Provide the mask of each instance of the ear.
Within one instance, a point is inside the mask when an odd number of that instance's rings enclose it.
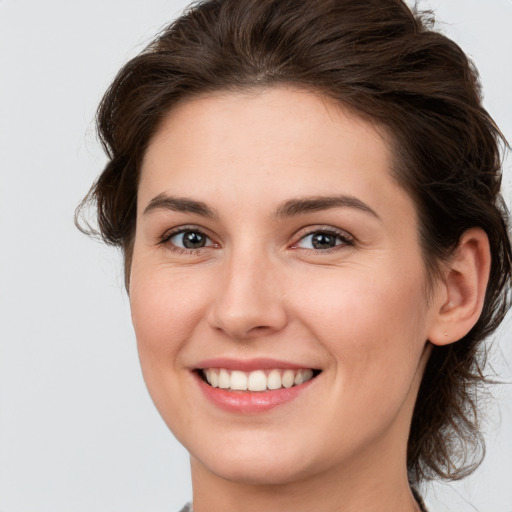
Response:
[[[466,335],[476,323],[482,311],[490,271],[491,259],[488,236],[481,228],[471,228],[464,233],[453,256],[447,264],[444,273],[444,280],[438,284],[434,311],[435,319],[431,326],[428,339],[435,345],[445,345],[457,341]]]

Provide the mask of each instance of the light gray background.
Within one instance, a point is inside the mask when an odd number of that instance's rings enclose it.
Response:
[[[174,512],[191,496],[187,456],[163,425],[145,390],[138,364],[127,299],[123,289],[119,254],[79,234],[72,224],[73,210],[106,161],[95,138],[93,121],[96,104],[117,70],[129,58],[135,55],[165,23],[177,15],[187,2],[180,0],[0,0],[0,512]],[[421,5],[437,9],[442,29],[458,41],[477,63],[484,85],[486,105],[510,141],[512,137],[512,27],[512,0],[432,0]],[[429,486],[426,494],[433,512],[512,512],[512,385],[494,391],[499,403],[491,408],[491,420],[484,426],[488,440],[488,458],[473,477],[458,484]],[[512,380],[511,322],[499,335],[502,354],[497,354],[495,368],[505,380]],[[505,190],[510,204],[512,169],[508,158]]]

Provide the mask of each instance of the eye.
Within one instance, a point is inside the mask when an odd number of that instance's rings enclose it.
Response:
[[[296,248],[315,250],[328,250],[343,245],[353,245],[353,242],[349,236],[343,232],[338,231],[336,230],[324,229],[312,232],[302,237],[294,246]]]
[[[168,243],[178,249],[191,250],[198,250],[207,247],[214,247],[216,244],[204,233],[196,229],[183,229],[179,231],[172,233],[163,240],[164,243]]]

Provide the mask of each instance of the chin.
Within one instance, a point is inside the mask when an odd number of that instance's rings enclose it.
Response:
[[[230,443],[219,450],[212,450],[212,445],[199,447],[195,450],[190,450],[193,463],[201,466],[209,472],[225,480],[250,485],[282,485],[300,480],[314,471],[314,464],[307,460],[307,456],[299,446],[305,446],[301,443],[292,445],[282,442],[278,445],[271,443],[266,443],[261,440],[257,443]]]
[[[266,457],[259,457],[255,459],[247,460],[239,460],[217,461],[211,464],[206,464],[202,461],[197,462],[202,465],[210,472],[225,480],[241,484],[261,486],[278,485],[285,485],[302,479],[309,472],[304,468],[298,468],[296,463],[290,462],[283,460],[277,460],[279,456],[274,455],[272,458]]]

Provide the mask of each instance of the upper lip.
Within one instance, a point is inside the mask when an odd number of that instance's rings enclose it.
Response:
[[[314,367],[309,365],[299,364],[271,358],[257,358],[245,360],[236,359],[224,357],[225,358],[214,358],[201,361],[195,366],[195,369],[220,368],[231,370],[236,370],[248,372],[257,370],[274,369],[313,369]]]

